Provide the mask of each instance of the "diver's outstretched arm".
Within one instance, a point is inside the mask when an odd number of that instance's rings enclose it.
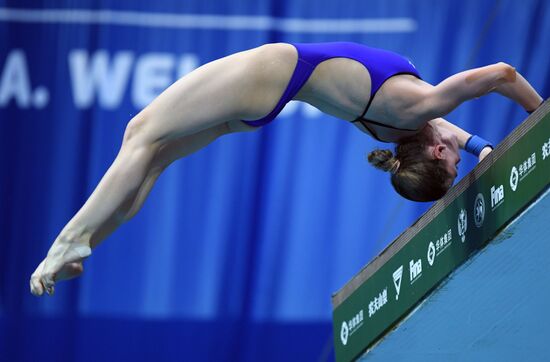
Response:
[[[447,78],[435,86],[425,91],[424,100],[422,103],[422,107],[426,115],[432,119],[445,116],[465,101],[483,96],[491,92],[496,92],[520,104],[528,112],[535,110],[542,103],[543,99],[521,74],[520,74],[511,66],[505,63],[494,64],[461,72]]]

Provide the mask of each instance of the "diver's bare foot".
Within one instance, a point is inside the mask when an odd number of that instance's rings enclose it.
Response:
[[[72,262],[64,265],[56,276],[55,278],[55,282],[72,279],[80,276],[83,272],[83,267],[82,262]],[[44,262],[44,260],[39,266],[35,272],[31,277],[30,283],[31,289],[32,294],[39,296],[43,294],[45,290],[40,280],[40,275],[42,274],[42,270]]]
[[[83,272],[84,271],[82,262],[72,262],[74,263],[65,264],[57,275],[56,277],[56,281],[67,280],[69,280],[80,276]]]
[[[91,255],[91,248],[84,244],[80,244],[72,242],[64,242],[57,239],[50,249],[46,258],[39,265],[31,277],[30,283],[31,293],[36,296],[41,296],[45,292],[51,296],[54,292],[54,286],[56,281],[73,278],[81,274],[83,270],[81,260]]]

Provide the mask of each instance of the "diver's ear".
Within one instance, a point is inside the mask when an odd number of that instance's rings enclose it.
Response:
[[[438,144],[433,147],[433,155],[435,159],[446,159],[446,152],[447,148],[446,145],[442,144]]]

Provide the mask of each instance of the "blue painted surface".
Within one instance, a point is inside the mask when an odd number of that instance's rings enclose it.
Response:
[[[543,197],[500,234],[485,248],[452,274],[444,284],[437,290],[406,320],[367,355],[361,360],[368,361],[519,361],[548,361],[550,357],[550,314],[548,310],[550,295],[550,227],[550,193],[547,192]]]

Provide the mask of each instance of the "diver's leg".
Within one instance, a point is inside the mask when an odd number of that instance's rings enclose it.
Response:
[[[41,268],[37,269],[31,278],[31,291],[36,295],[42,295],[44,291],[53,292],[56,275],[64,265],[78,262],[91,254],[91,248],[116,227],[133,215],[141,204],[133,201],[146,198],[147,191],[163,168],[155,163],[164,148],[169,147],[172,142],[207,129],[214,128],[232,120],[260,118],[271,111],[283,92],[295,66],[297,56],[293,47],[285,44],[276,44],[237,54],[206,64],[173,84],[133,119],[128,124],[120,151],[115,160],[85,204],[63,229],[52,245]],[[197,146],[209,143],[200,141]]]
[[[237,120],[236,122],[224,123],[199,132],[197,134],[186,136],[171,141],[161,148],[156,156],[151,163],[151,166],[138,190],[132,194],[124,203],[120,205],[113,215],[125,215],[123,218],[119,217],[112,217],[108,218],[98,226],[90,240],[90,247],[94,248],[109,235],[123,222],[132,217],[139,211],[157,179],[165,168],[174,161],[205,147],[219,137],[228,133],[255,130],[255,127],[248,126]],[[73,261],[66,261],[54,278],[55,282],[62,280],[67,280],[79,276],[83,271],[81,257]],[[40,276],[43,274],[44,260],[38,267],[32,277],[31,284],[38,294],[43,293],[42,285],[39,280]],[[73,224],[79,221],[74,219]]]

